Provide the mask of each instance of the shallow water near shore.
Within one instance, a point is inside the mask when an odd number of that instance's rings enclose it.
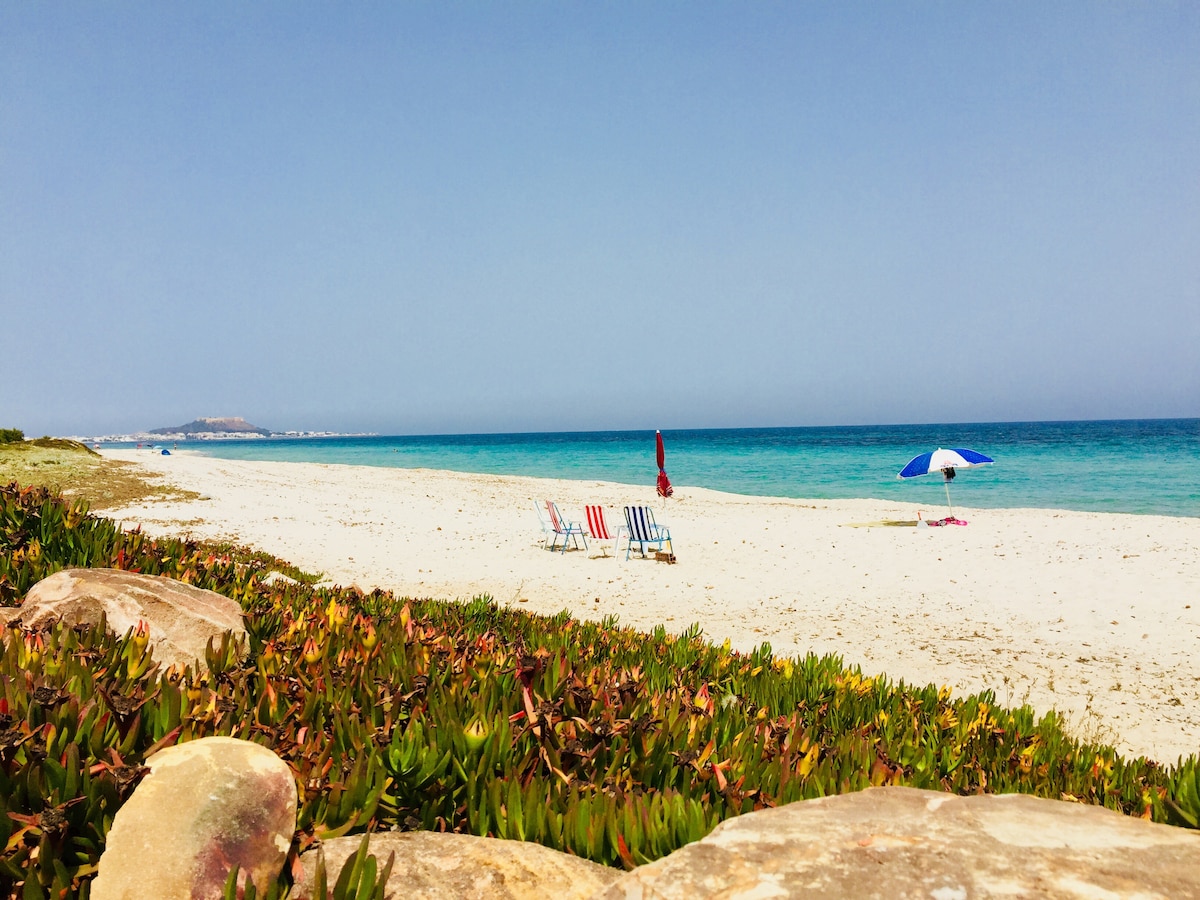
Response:
[[[953,502],[968,508],[1037,508],[1200,517],[1200,419],[679,430],[664,430],[667,470],[673,483],[748,495],[822,499],[870,498],[928,504],[934,514],[947,507],[942,478],[934,476],[901,482],[895,476],[911,457],[938,447],[969,447],[993,457],[995,465],[961,472],[950,487]],[[637,484],[654,484],[654,433],[649,431],[601,431],[593,432],[422,436],[382,436],[181,442],[179,447],[219,458],[437,469],[473,473],[533,476]]]

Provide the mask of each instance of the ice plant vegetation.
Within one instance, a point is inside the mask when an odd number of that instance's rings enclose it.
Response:
[[[1200,776],[1194,756],[1169,767],[1069,738],[1054,715],[999,707],[990,692],[956,698],[934,686],[910,686],[844,666],[837,657],[776,658],[767,644],[746,655],[707,642],[696,631],[644,633],[561,614],[545,618],[503,608],[483,597],[466,604],[398,598],[381,591],[313,587],[314,578],[258,551],[178,540],[155,540],[120,527],[40,488],[0,487],[0,603],[14,608],[36,581],[68,566],[103,566],[170,577],[233,597],[245,610],[249,659],[230,640],[210,648],[205,672],[156,666],[143,628],[115,637],[101,627],[63,627],[32,633],[9,628],[0,667],[0,895],[85,898],[115,812],[138,784],[146,757],[161,748],[208,735],[230,735],[264,744],[292,767],[300,796],[294,854],[318,839],[385,829],[431,829],[533,841],[601,863],[631,868],[702,837],[726,817],[802,799],[893,783],[958,793],[1019,792],[1084,802],[1195,829],[1200,822]],[[337,897],[372,896],[379,865],[363,851],[345,878],[330,873],[330,889]],[[286,896],[289,865],[271,896]],[[274,570],[291,579],[265,579]]]

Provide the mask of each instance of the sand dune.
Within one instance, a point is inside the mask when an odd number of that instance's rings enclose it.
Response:
[[[1063,712],[1075,734],[1112,742],[1123,752],[1171,762],[1200,748],[1200,519],[1034,510],[956,510],[966,527],[919,528],[878,523],[916,520],[917,505],[868,500],[816,501],[746,497],[679,485],[669,502],[655,497],[653,487],[366,467],[228,461],[181,453],[166,457],[135,451],[105,451],[105,455],[134,461],[207,499],[106,511],[132,526],[139,523],[150,533],[229,538],[260,547],[341,584],[388,588],[402,595],[462,598],[488,593],[499,602],[546,614],[566,609],[586,618],[616,614],[622,624],[679,630],[698,622],[709,639],[747,650],[767,640],[778,654],[837,653],[847,662],[909,682],[946,684],[960,693],[992,688],[1001,702]],[[625,504],[649,504],[673,533],[676,565],[615,555],[611,544],[563,554],[546,551],[531,502],[553,498],[567,517],[582,520],[585,502],[607,505],[611,527]],[[945,514],[924,506],[925,517]]]

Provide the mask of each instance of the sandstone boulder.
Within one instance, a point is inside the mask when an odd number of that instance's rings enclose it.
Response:
[[[224,632],[231,631],[238,640],[245,637],[241,608],[236,601],[216,593],[164,577],[135,574],[115,569],[66,569],[44,579],[29,590],[20,609],[19,623],[26,628],[44,628],[61,619],[71,624],[97,624],[104,613],[110,631],[122,635],[141,621],[148,623],[150,644],[154,659],[165,667],[175,664],[204,667],[205,650],[210,638],[218,645]]]
[[[369,851],[377,857],[381,869],[394,850],[395,858],[384,900],[505,900],[553,898],[557,900],[584,900],[621,876],[621,872],[537,844],[456,834],[425,832],[388,832],[371,835]],[[332,887],[345,861],[358,851],[361,835],[325,841],[321,848],[325,855],[328,885]],[[315,849],[301,856],[304,873],[293,895],[302,900],[311,900],[317,857]]]
[[[287,765],[268,749],[250,742],[226,737],[209,737],[164,749],[145,761],[150,770],[115,816],[91,891],[92,900],[205,900],[222,897],[224,883],[235,864],[239,867],[241,884],[251,878],[260,892],[281,872],[296,827],[297,793],[293,776]]]
[[[1200,898],[1200,833],[1134,819],[1102,808],[1012,794],[967,797],[901,787],[890,787],[790,804],[728,820],[703,839],[625,875],[597,896],[611,900],[723,897],[788,898],[921,898],[937,900],[974,900],[978,898]]]

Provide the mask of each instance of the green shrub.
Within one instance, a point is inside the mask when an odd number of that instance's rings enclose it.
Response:
[[[24,441],[24,434],[22,430],[18,429],[0,429],[0,444],[13,443],[18,443]]]
[[[891,783],[962,793],[1021,792],[1102,805],[1129,814],[1195,827],[1200,810],[1195,757],[1172,769],[1068,738],[1055,716],[998,707],[991,692],[955,699],[947,692],[866,676],[832,656],[777,659],[767,644],[746,655],[703,641],[696,627],[678,636],[573,620],[567,613],[545,618],[502,608],[484,597],[465,604],[394,598],[390,593],[262,581],[268,571],[300,572],[262,552],[128,533],[45,490],[0,487],[0,597],[12,605],[39,579],[66,566],[107,566],[173,578],[231,596],[244,608],[252,655],[244,662],[230,641],[210,650],[207,671],[159,671],[137,635],[111,636],[102,628],[56,626],[40,633],[11,630],[0,668],[0,894],[75,896],[85,894],[115,812],[135,786],[147,755],[172,744],[220,733],[255,741],[273,749],[293,769],[300,796],[293,854],[324,838],[393,828],[442,830],[534,841],[608,865],[629,867],[656,859],[706,834],[724,818],[797,800]]]

